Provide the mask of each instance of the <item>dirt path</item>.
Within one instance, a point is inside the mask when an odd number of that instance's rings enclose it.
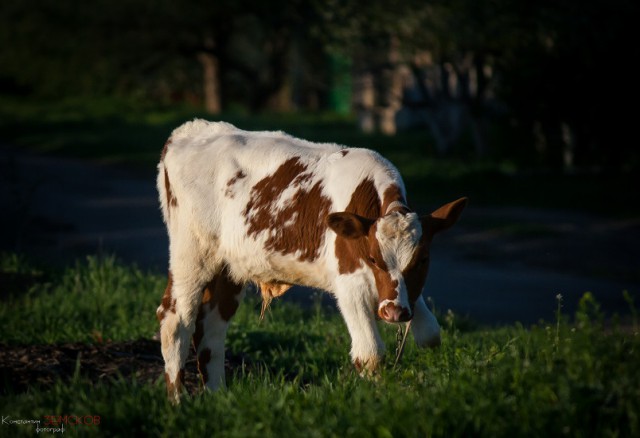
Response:
[[[456,230],[434,243],[435,257],[428,281],[426,294],[434,296],[437,305],[450,307],[477,320],[488,323],[536,322],[541,318],[552,321],[557,307],[556,295],[563,295],[563,311],[572,315],[580,297],[586,292],[592,292],[606,313],[629,314],[629,307],[621,294],[625,289],[640,299],[640,218],[620,220],[573,212],[538,210],[527,208],[496,208],[472,207],[467,212]]]
[[[432,251],[432,264],[425,294],[431,297],[440,310],[450,309],[484,323],[536,322],[541,318],[552,319],[556,306],[556,294],[563,294],[565,311],[572,313],[579,297],[586,291],[592,291],[606,311],[626,313],[628,308],[621,295],[625,288],[640,298],[640,218],[618,220],[571,212],[477,206],[472,201],[460,223],[435,241]],[[0,248],[18,250],[50,263],[67,264],[75,258],[98,253],[114,253],[125,262],[164,272],[167,264],[167,239],[158,206],[154,178],[150,169],[149,176],[145,177],[111,167],[72,160],[38,156],[0,147]],[[289,298],[303,301],[308,292],[298,288]]]
[[[127,263],[135,263],[144,268],[163,270],[167,267],[168,251],[166,233],[159,209],[154,178],[150,169],[149,177],[142,178],[132,172],[82,161],[49,157],[16,151],[6,147],[0,147],[0,216],[0,248],[11,249],[28,253],[37,260],[65,265],[71,260],[91,254],[115,254]]]

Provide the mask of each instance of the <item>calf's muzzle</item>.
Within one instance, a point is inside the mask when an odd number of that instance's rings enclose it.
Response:
[[[397,305],[391,302],[385,304],[383,303],[378,309],[378,316],[383,320],[390,323],[396,323],[409,321],[412,317],[410,309],[403,307]]]

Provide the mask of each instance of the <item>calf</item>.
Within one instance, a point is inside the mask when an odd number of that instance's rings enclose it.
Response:
[[[184,366],[192,339],[197,353],[198,367],[206,387],[214,390],[224,385],[224,345],[227,327],[244,293],[243,286],[247,281],[259,284],[265,297],[281,295],[293,284],[322,289],[334,295],[352,338],[351,359],[360,372],[372,372],[385,352],[376,324],[376,316],[391,324],[413,319],[412,332],[419,346],[435,346],[440,344],[440,327],[421,296],[429,265],[429,246],[434,235],[454,225],[466,203],[466,197],[450,203],[421,218],[407,206],[404,184],[396,168],[376,152],[330,144],[311,143],[280,132],[246,132],[226,123],[195,120],[177,128],[165,145],[158,168],[157,184],[163,217],[168,230],[170,245],[170,266],[166,291],[157,312],[159,321],[167,387],[170,399],[178,402]]]

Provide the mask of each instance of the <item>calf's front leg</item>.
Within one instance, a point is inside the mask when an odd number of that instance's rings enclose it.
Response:
[[[414,314],[411,324],[411,328],[415,342],[419,347],[426,348],[434,348],[441,345],[440,327],[437,320],[433,314],[428,308],[422,296],[420,296],[417,300],[414,307]]]
[[[374,309],[363,294],[351,291],[353,293],[336,294],[339,308],[347,326],[351,339],[352,344],[350,353],[353,364],[360,373],[364,375],[369,375],[376,371],[384,353],[385,347],[377,328]]]

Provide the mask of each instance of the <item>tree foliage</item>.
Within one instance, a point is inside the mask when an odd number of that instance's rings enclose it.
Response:
[[[0,4],[0,92],[44,96],[118,94],[168,102],[203,100],[203,55],[214,63],[209,80],[218,81],[218,98],[223,108],[236,103],[255,111],[267,108],[318,107],[330,84],[327,52],[353,59],[354,70],[386,62],[391,38],[396,43],[401,62],[413,68],[416,54],[428,51],[435,65],[447,67],[446,75],[456,75],[462,85],[472,70],[478,72],[477,93],[462,94],[459,101],[478,124],[478,133],[495,108],[486,102],[497,102],[507,109],[501,124],[517,135],[507,138],[532,159],[559,164],[569,156],[577,164],[638,164],[632,143],[632,113],[620,103],[631,102],[636,88],[632,61],[639,54],[632,30],[637,8],[632,0],[566,0],[527,2],[500,0],[357,0],[269,1],[245,0],[206,2],[194,0],[131,0],[126,2],[61,0],[25,0]]]

